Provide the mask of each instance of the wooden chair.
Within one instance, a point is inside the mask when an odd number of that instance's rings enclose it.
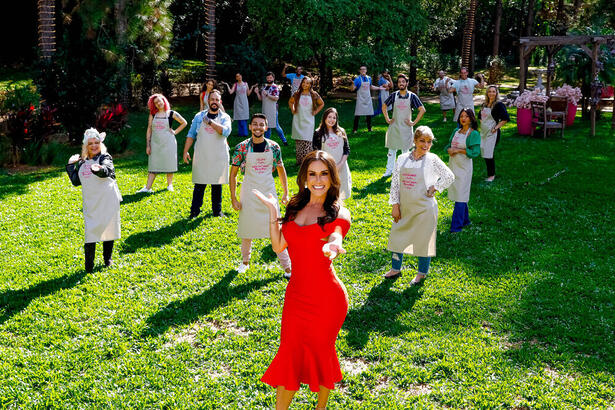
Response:
[[[547,112],[551,120],[563,118],[564,123],[567,116],[568,102],[566,97],[558,96],[551,96],[547,103]],[[550,107],[550,111],[548,110]]]
[[[532,112],[532,120],[534,127],[542,127],[543,133],[543,138],[547,139],[546,138],[549,129],[560,129],[562,139],[564,136],[564,132],[566,120],[566,115],[559,117],[560,121],[557,121],[557,116],[555,116],[555,122],[553,119],[551,114],[552,112],[547,109],[547,104],[539,102],[531,102]]]

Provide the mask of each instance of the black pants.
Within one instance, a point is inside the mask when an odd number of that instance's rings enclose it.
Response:
[[[204,194],[207,184],[195,184],[193,192],[193,195],[191,207],[191,215],[196,216],[200,213],[203,202]],[[212,211],[214,216],[220,215],[222,207],[222,185],[216,184],[211,184],[211,193]]]
[[[495,162],[494,157],[492,158],[484,158],[487,170],[487,175],[488,177],[495,176]],[[499,142],[500,138],[499,130],[498,129],[498,133],[495,146],[497,146]]]
[[[85,265],[85,270],[90,273],[93,270],[94,264],[96,244],[94,241],[90,243],[84,243]],[[103,259],[106,266],[108,266],[111,264],[111,260],[114,243],[113,239],[112,241],[103,241]]]
[[[360,117],[365,117],[366,119],[367,128],[371,133],[372,128],[371,124],[372,116],[366,115],[368,116],[354,116],[353,132],[356,132],[358,128],[359,120]]]

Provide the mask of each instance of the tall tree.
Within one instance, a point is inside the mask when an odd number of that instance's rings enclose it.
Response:
[[[472,43],[474,34],[475,24],[475,17],[477,6],[477,0],[470,0],[468,6],[466,17],[466,22],[463,34],[462,47],[462,66],[467,67],[474,64],[470,61],[474,59],[474,57],[472,54]],[[471,76],[474,73],[470,72]]]

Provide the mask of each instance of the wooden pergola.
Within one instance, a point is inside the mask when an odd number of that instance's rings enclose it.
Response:
[[[520,72],[519,91],[522,92],[526,86],[526,78],[525,74],[531,54],[536,47],[543,46],[547,48],[548,63],[547,67],[552,67],[553,57],[562,47],[568,45],[577,45],[589,56],[592,62],[592,70],[591,75],[592,81],[596,78],[599,49],[600,45],[615,42],[615,35],[603,35],[599,36],[583,35],[572,35],[570,36],[545,36],[521,37],[519,41],[520,65]],[[591,135],[595,137],[595,125],[597,104],[592,103],[590,112],[591,130]],[[551,77],[548,73],[547,78],[547,83],[546,94],[549,96]]]

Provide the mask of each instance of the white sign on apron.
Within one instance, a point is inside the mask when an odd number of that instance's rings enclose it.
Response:
[[[323,143],[322,147],[324,151],[332,155],[337,165],[340,162],[344,154],[343,155],[344,138],[335,134],[329,134]],[[340,185],[340,198],[345,199],[350,198],[352,185],[351,175],[347,160],[339,171]]]
[[[214,130],[212,126],[207,124],[206,119],[206,113],[203,113],[203,120],[199,129],[194,147],[194,154],[192,170],[192,182],[196,184],[229,184],[229,159],[230,161],[229,149],[226,138]]]
[[[241,187],[240,194],[241,209],[239,215],[237,233],[239,238],[246,239],[268,238],[270,235],[269,229],[270,221],[270,214],[267,206],[251,191],[256,188],[266,196],[271,194],[277,199],[276,188],[272,172],[273,162],[273,153],[270,151],[260,153],[252,152],[246,153],[245,173]],[[276,207],[279,212],[279,206],[276,201]]]
[[[262,90],[261,99],[262,97],[262,112],[267,118],[268,128],[276,128],[277,118],[277,101],[272,100],[268,97],[270,88],[269,90],[265,89]]]
[[[120,202],[122,198],[115,179],[109,177],[101,178],[92,173],[91,166],[99,163],[97,158],[96,160],[88,159],[79,167],[78,175],[82,185],[83,207],[83,212],[85,227],[85,243],[116,240],[121,238],[120,223]]]
[[[398,91],[394,103],[393,116],[394,122],[388,126],[385,138],[385,147],[396,150],[408,151],[413,145],[413,127],[406,124],[405,120],[408,119],[412,122],[412,113],[410,93],[407,93],[408,98],[401,99]]]
[[[177,172],[177,141],[169,125],[169,117],[159,117],[155,115],[152,120],[151,149],[151,153],[148,159],[148,171],[154,173],[170,173]]]
[[[236,83],[235,97],[234,102],[233,116],[233,120],[249,120],[249,106],[247,92],[248,88],[247,83],[243,82],[241,83]]]
[[[431,257],[436,255],[436,240],[438,208],[435,198],[426,196],[427,189],[424,177],[424,171],[425,155],[420,162],[420,167],[411,167],[412,159],[409,154],[400,168],[400,204],[401,218],[397,223],[393,222],[389,238],[387,249],[393,252],[409,254],[422,257]]]
[[[310,94],[307,95],[301,94],[298,104],[296,104],[297,108],[297,113],[293,116],[292,129],[292,138],[296,140],[311,141],[313,140],[314,127],[315,119],[314,121],[312,98]]]
[[[483,107],[481,111],[481,127],[480,131],[481,137],[481,156],[488,159],[493,158],[495,146],[497,141],[497,130],[493,134],[491,131],[497,124],[491,114],[492,109],[487,107]]]
[[[357,92],[357,97],[354,116],[373,116],[374,114],[373,105],[371,95],[371,85],[369,81],[363,81],[362,77],[360,77],[361,85]]]
[[[448,198],[455,202],[469,202],[469,201],[473,170],[473,160],[464,154],[460,153],[450,156],[449,167],[456,177],[453,183],[448,189]],[[463,149],[467,149],[467,138],[472,130],[470,127],[465,135],[459,129],[456,133],[451,144],[451,148]]]

